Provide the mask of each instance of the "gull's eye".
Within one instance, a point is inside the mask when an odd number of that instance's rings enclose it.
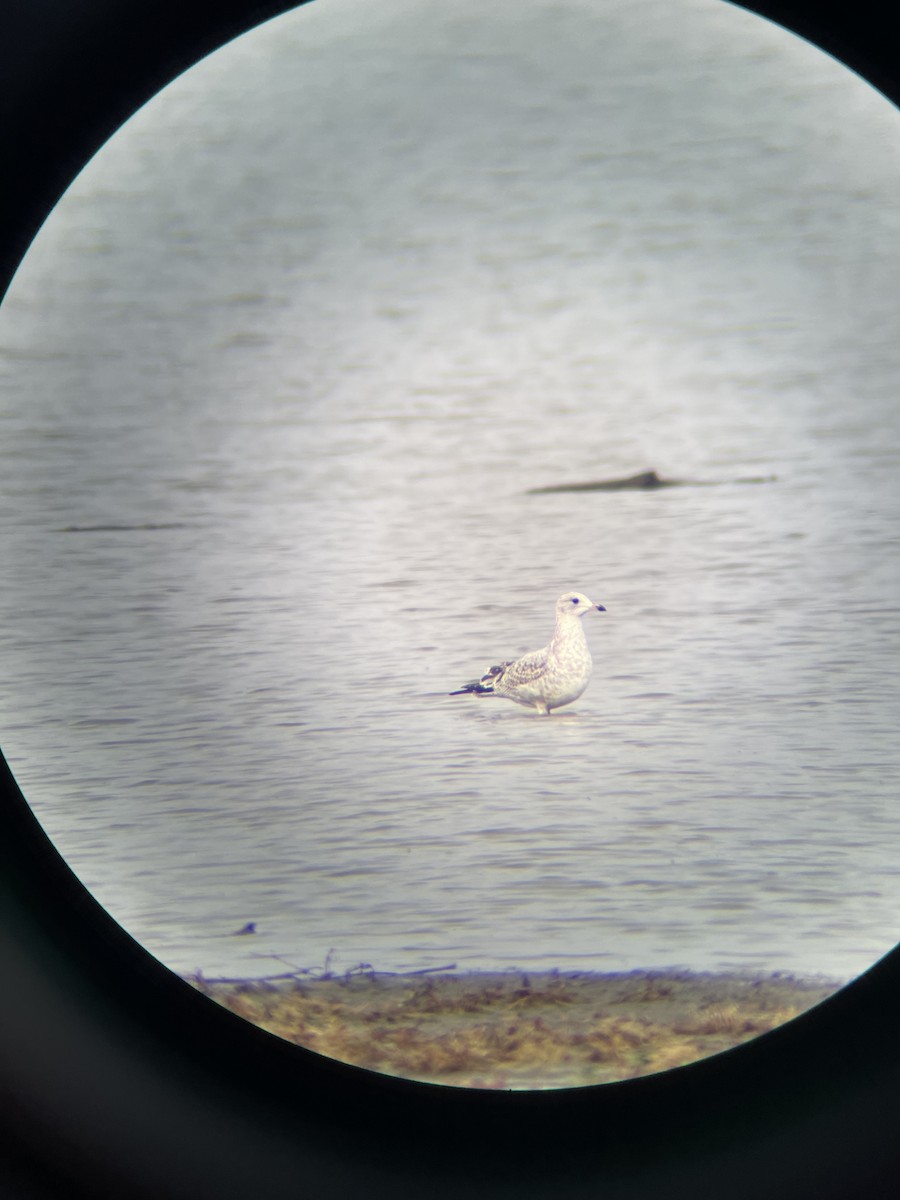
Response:
[[[576,596],[572,598],[572,602],[575,606],[579,604],[579,600]]]

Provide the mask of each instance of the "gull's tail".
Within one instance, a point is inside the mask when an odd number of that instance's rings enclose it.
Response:
[[[493,693],[493,685],[486,686],[480,681],[472,681],[461,688],[450,693],[448,695],[475,694],[481,695]]]
[[[481,695],[494,694],[495,684],[509,663],[493,666],[480,680],[469,682],[459,689],[448,694],[450,695],[471,694]]]

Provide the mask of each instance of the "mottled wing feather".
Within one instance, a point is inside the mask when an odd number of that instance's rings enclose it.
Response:
[[[504,689],[515,688],[529,684],[539,679],[545,674],[547,667],[546,651],[542,650],[528,654],[514,661],[503,664],[501,668],[492,668],[491,674],[499,670],[499,675],[493,679],[494,686],[501,682]]]
[[[547,651],[544,649],[524,656],[516,660],[512,660],[492,666],[478,681],[471,681],[450,695],[455,695],[467,693],[487,694],[499,689],[501,693],[506,693],[537,681],[545,674],[547,667]]]
[[[479,694],[485,694],[493,692],[495,683],[507,667],[511,665],[511,661],[491,667],[480,679],[469,681],[456,691],[449,693],[453,695],[470,693]]]
[[[487,686],[492,686],[497,680],[512,663],[512,660],[507,662],[493,666],[481,677],[480,684]]]

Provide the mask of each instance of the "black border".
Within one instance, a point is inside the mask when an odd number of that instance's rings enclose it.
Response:
[[[0,869],[4,909],[0,993],[0,1196],[23,1200],[76,1196],[229,1200],[257,1196],[480,1198],[671,1197],[794,1200],[900,1195],[900,1019],[900,950],[803,1018],[726,1055],[647,1079],[599,1088],[513,1094],[430,1087],[350,1068],[288,1045],[222,1010],[165,970],[128,936],[83,889],[41,831],[7,771],[1,772]],[[47,213],[82,165],[134,110],[183,69],[230,38],[295,4],[272,0],[13,0],[0,13],[0,272],[4,287]],[[891,51],[895,20],[890,5],[805,2],[745,4],[816,41],[900,102],[900,65]]]

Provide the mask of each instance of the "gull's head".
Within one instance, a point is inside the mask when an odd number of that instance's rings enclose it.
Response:
[[[595,604],[584,594],[575,592],[569,592],[560,597],[556,604],[556,613],[558,617],[571,615],[582,617],[589,611],[606,611],[603,605]]]

